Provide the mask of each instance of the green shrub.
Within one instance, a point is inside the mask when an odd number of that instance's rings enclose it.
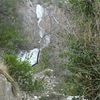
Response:
[[[100,53],[99,55],[100,51],[100,36],[96,37],[94,37],[88,38],[88,35],[80,35],[80,36],[76,38],[77,37],[72,36],[70,37],[68,46],[69,50],[67,54],[68,56],[67,55],[68,59],[68,63],[67,66],[68,68],[72,73],[73,74],[71,79],[74,79],[73,83],[75,81],[77,85],[80,85],[80,90],[84,90],[81,92],[83,92],[82,94],[86,96],[89,100],[93,100],[97,97],[99,96],[100,90]],[[97,99],[95,100],[100,100],[98,99]]]
[[[0,48],[4,48],[7,52],[8,51],[12,50],[10,51],[18,49],[18,45],[19,46],[22,41],[23,43],[23,39],[21,39],[21,35],[16,31],[15,27],[14,27],[10,25],[0,24]]]
[[[20,47],[22,47],[23,44],[24,46],[25,39],[20,32],[20,24],[16,11],[16,5],[18,1],[16,0],[1,0],[0,3],[0,49],[6,52],[12,53],[12,54],[16,52]]]
[[[73,13],[73,14],[72,18],[76,25],[77,31],[78,32],[72,35],[70,35],[66,38],[68,39],[67,43],[67,47],[68,49],[66,54],[59,56],[63,57],[67,55],[68,60],[67,64],[67,68],[71,71],[72,75],[69,79],[74,81],[69,81],[65,83],[67,84],[68,82],[75,86],[75,85],[71,83],[74,83],[75,81],[76,86],[80,86],[78,88],[78,90],[82,90],[80,91],[82,92],[78,91],[76,93],[86,96],[88,99],[89,100],[99,100],[100,98],[100,61],[100,36],[99,31],[100,31],[98,23],[99,19],[98,13],[99,3],[100,1],[98,0],[67,0],[69,1],[71,5],[70,6]],[[72,87],[69,86],[66,91]],[[75,95],[77,94],[73,94],[73,92],[72,91],[72,94]],[[65,87],[67,87],[66,85]]]
[[[18,61],[16,56],[6,54],[4,58],[5,62],[8,66],[8,69],[9,73],[14,79],[18,84],[21,90],[24,91],[28,92],[28,93],[36,91],[40,91],[41,90],[42,92],[43,88],[43,82],[37,79],[38,80],[35,80],[32,78],[33,74],[32,70],[32,66],[27,62],[26,61],[22,62],[19,60]]]
[[[23,61],[25,62],[22,62],[16,59],[18,58],[16,57],[15,56],[6,54],[4,58],[5,62],[8,66],[8,70],[10,75],[14,78],[17,83],[18,81],[18,84],[21,90],[26,91],[30,91],[28,92],[33,91],[34,85],[33,87],[32,76],[32,69],[31,65],[27,62]]]
[[[40,79],[35,79],[34,84],[34,91],[39,92],[43,91],[44,89],[43,84],[44,86],[44,81]]]
[[[81,87],[80,83],[79,83],[74,79],[74,75],[73,77],[72,75],[68,77],[59,84],[59,90],[60,88],[59,92],[65,95],[70,96],[70,95],[73,96],[82,95],[83,91],[82,93],[83,89]]]

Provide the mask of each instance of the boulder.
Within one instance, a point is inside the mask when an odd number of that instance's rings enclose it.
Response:
[[[0,100],[21,100],[20,96],[21,97],[20,95],[19,97],[19,91],[17,85],[13,79],[11,78],[9,74],[6,74],[8,73],[0,68]]]

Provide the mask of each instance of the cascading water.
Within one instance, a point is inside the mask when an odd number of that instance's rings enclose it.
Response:
[[[44,15],[44,10],[42,6],[38,4],[37,3],[36,10],[36,14],[38,21],[37,21],[39,29],[40,40],[39,43],[41,43],[41,39],[42,39],[44,35],[44,31],[42,27],[40,25],[41,20],[42,22],[43,13]]]
[[[39,49],[37,48],[34,49],[29,51],[30,52],[24,51],[20,51],[20,55],[19,53],[18,58],[22,59],[20,60],[22,61],[27,60],[32,66],[36,64],[38,59],[39,51]]]
[[[36,9],[36,13],[38,21],[39,33],[40,37],[40,41],[39,42],[41,46],[41,44],[43,45],[39,48],[41,49],[46,47],[46,45],[47,47],[50,42],[50,36],[49,35],[45,35],[47,34],[44,29],[40,26],[40,24],[44,15],[44,8],[39,4],[37,4]]]
[[[50,36],[48,35],[47,34],[43,28],[42,28],[40,24],[44,15],[44,8],[39,4],[37,4],[36,7],[36,11],[37,21],[39,29],[39,31],[40,41],[39,39],[40,48],[35,48],[31,50],[28,51],[30,52],[24,51],[20,51],[19,56],[18,54],[18,58],[22,61],[26,60],[33,66],[38,63],[39,54],[42,49],[46,47],[47,47],[50,42]],[[31,4],[32,6],[32,3]]]

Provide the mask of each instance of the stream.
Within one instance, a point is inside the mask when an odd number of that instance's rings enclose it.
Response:
[[[36,11],[35,11],[37,18],[37,20],[39,31],[40,40],[37,42],[40,44],[40,48],[34,48],[31,50],[27,51],[23,50],[25,51],[20,51],[19,56],[18,54],[18,58],[22,61],[25,61],[26,60],[33,66],[37,64],[38,64],[39,57],[40,53],[43,48],[47,47],[50,42],[50,35],[47,35],[47,34],[40,24],[44,15],[45,9],[39,4],[37,4],[36,7]]]

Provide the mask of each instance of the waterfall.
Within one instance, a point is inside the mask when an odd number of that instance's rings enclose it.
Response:
[[[37,4],[36,9],[36,13],[37,17],[41,22],[44,12],[44,8],[39,4]]]
[[[43,7],[39,4],[37,4],[36,9],[36,13],[38,21],[37,24],[38,22],[39,31],[40,39],[39,43],[43,45],[42,46],[41,49],[47,47],[50,42],[50,35],[47,35],[47,34],[43,28],[42,28],[40,24],[44,15],[44,11],[45,11]]]
[[[37,21],[39,30],[40,41],[39,39],[40,47],[41,48],[33,48],[32,50],[26,51],[22,51],[24,50],[20,51],[20,52],[18,56],[18,59],[22,60],[20,61],[25,61],[26,60],[33,66],[37,64],[38,63],[40,51],[44,48],[47,47],[50,42],[50,36],[48,35],[47,34],[40,24],[42,20],[44,15],[44,11],[45,9],[39,4],[37,4],[36,7],[36,11],[35,12],[37,17]],[[29,2],[32,6],[30,7],[33,7],[32,2],[29,0],[31,2]]]
[[[29,50],[29,52],[25,51],[20,51],[19,56],[18,54],[18,58],[22,61],[23,61],[27,60],[32,66],[35,65],[38,61],[39,50],[40,49],[36,48],[32,50]]]

